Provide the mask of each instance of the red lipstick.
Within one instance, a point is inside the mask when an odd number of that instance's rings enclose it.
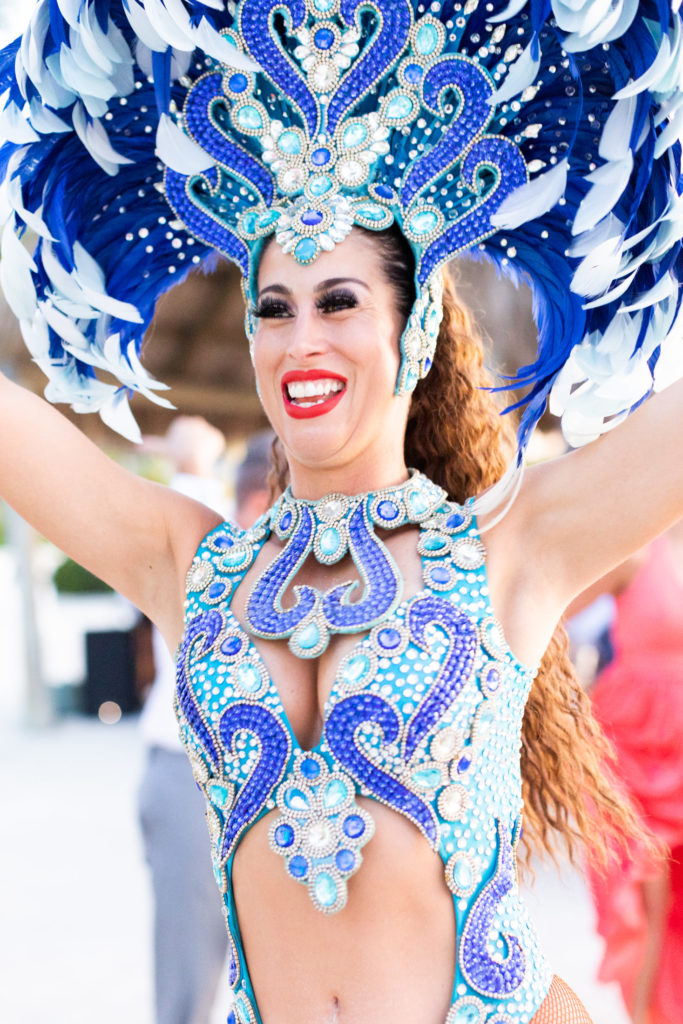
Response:
[[[301,370],[289,371],[282,376],[281,386],[285,410],[290,417],[297,419],[304,419],[322,416],[331,411],[339,402],[344,394],[347,381],[342,375],[320,368],[310,370]],[[324,379],[340,381],[343,386],[338,391],[331,393],[324,399],[304,405],[299,405],[290,399],[288,388],[289,383]]]

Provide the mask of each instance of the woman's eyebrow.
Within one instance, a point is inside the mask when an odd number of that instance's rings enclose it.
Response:
[[[351,282],[360,285],[370,291],[369,286],[362,280],[352,277],[336,277],[323,280],[315,286],[315,291],[319,292],[341,284]],[[287,296],[292,296],[292,291],[288,287],[280,283],[273,283],[265,286],[257,292],[259,296],[266,292],[273,292]]]

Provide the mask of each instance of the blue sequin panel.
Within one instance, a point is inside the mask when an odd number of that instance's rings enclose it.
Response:
[[[333,133],[342,117],[379,79],[383,77],[405,48],[412,22],[412,8],[408,0],[373,0],[372,4],[364,0],[342,0],[340,11],[347,25],[353,26],[358,9],[378,11],[378,26],[362,57],[354,63],[344,76],[332,97],[327,112],[327,129]]]
[[[222,627],[222,616],[216,610],[210,610],[199,615],[190,621],[186,629],[177,659],[176,689],[178,706],[203,748],[216,772],[220,771],[221,759],[213,735],[205,723],[194,696],[190,681],[189,663],[192,657],[206,654],[220,634]]]
[[[516,145],[508,140],[497,136],[483,137],[471,147],[463,163],[462,177],[478,196],[469,211],[445,230],[440,237],[427,247],[420,261],[418,275],[419,284],[424,285],[438,266],[460,251],[471,247],[494,232],[490,219],[507,196],[527,181],[527,171],[524,159]],[[490,172],[495,180],[482,197],[479,189],[484,190],[480,178],[482,170]]]
[[[167,168],[164,177],[164,189],[167,200],[190,234],[221,252],[240,266],[243,274],[247,276],[249,272],[249,251],[245,243],[222,222],[217,219],[217,215],[211,211],[212,195],[220,180],[220,175],[215,170],[202,175],[186,176]]]
[[[397,739],[400,729],[399,715],[392,705],[378,695],[362,693],[338,701],[330,713],[325,728],[326,741],[337,760],[364,786],[379,799],[413,821],[426,836],[432,846],[436,847],[438,836],[438,825],[432,808],[397,779],[373,763],[359,747],[358,732],[360,725],[376,723],[382,731],[384,743],[392,743]]]
[[[279,718],[263,706],[247,702],[238,702],[228,707],[221,716],[219,729],[221,739],[229,750],[240,732],[249,732],[257,738],[260,748],[258,760],[247,781],[241,788],[233,806],[224,831],[221,849],[222,860],[229,857],[242,831],[257,818],[273,790],[281,779],[290,754],[290,741],[287,733]]]
[[[444,93],[448,90],[454,90],[458,101],[457,113],[440,139],[428,152],[413,163],[401,188],[401,202],[405,208],[428,184],[460,159],[467,148],[488,123],[493,112],[487,101],[493,92],[490,80],[483,69],[462,57],[450,57],[440,61],[428,71],[424,78],[423,95],[424,104],[437,115],[444,104]]]
[[[425,650],[429,651],[428,627],[435,624],[446,633],[449,645],[447,653],[437,677],[429,692],[409,721],[406,732],[404,747],[404,758],[409,760],[422,739],[433,727],[456,698],[472,674],[478,642],[476,629],[467,615],[445,599],[433,596],[418,598],[411,606],[408,619],[411,637],[415,644]]]
[[[385,547],[377,538],[366,522],[365,504],[360,503],[349,520],[349,547],[354,561],[367,585],[363,600],[349,604],[349,597],[357,583],[344,584],[334,588],[324,595],[322,604],[325,618],[333,630],[343,631],[372,624],[386,614],[394,605],[399,594],[400,578],[394,564]]]
[[[314,589],[308,586],[296,586],[297,601],[293,608],[286,611],[281,610],[281,599],[289,583],[311,549],[314,527],[313,517],[308,507],[302,504],[299,522],[294,533],[281,553],[270,564],[259,578],[258,585],[249,595],[246,614],[251,627],[257,634],[273,638],[288,636],[315,606],[316,598]]]
[[[185,121],[190,135],[216,162],[221,164],[253,186],[269,206],[272,202],[274,193],[272,177],[263,162],[254,158],[231,139],[235,131],[229,119],[228,101],[222,89],[223,76],[220,71],[202,76],[188,93],[184,111]],[[225,131],[221,131],[221,122],[225,122]]]
[[[306,4],[301,0],[244,0],[239,13],[241,34],[246,43],[251,55],[259,64],[263,73],[271,80],[279,91],[298,107],[308,128],[309,136],[313,139],[318,127],[318,105],[308,86],[306,78],[277,44],[274,38],[275,32],[271,31],[270,24],[275,12],[288,12],[288,30],[292,32],[303,25],[306,14]]]
[[[498,856],[496,872],[476,900],[466,920],[462,935],[460,957],[462,971],[468,984],[480,994],[492,998],[501,998],[511,995],[523,982],[526,970],[526,958],[518,937],[507,933],[503,935],[507,948],[507,954],[504,959],[494,958],[489,951],[490,936],[495,926],[495,918],[500,903],[514,886],[514,862],[511,838],[502,824],[498,821]]]

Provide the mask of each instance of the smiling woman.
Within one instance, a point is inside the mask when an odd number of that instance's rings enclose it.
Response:
[[[134,388],[162,402],[137,357],[157,296],[217,250],[241,266],[248,300],[247,322],[259,391],[284,456],[278,500],[245,532],[189,500],[133,478],[110,462],[45,403],[2,381],[0,476],[5,496],[49,538],[140,605],[177,650],[176,709],[196,781],[205,795],[213,861],[231,943],[232,1022],[239,1024],[588,1024],[587,1012],[547,964],[516,884],[519,843],[552,847],[552,833],[601,853],[638,833],[633,816],[602,773],[606,746],[570,670],[558,619],[573,596],[683,514],[683,467],[669,438],[682,428],[681,383],[642,403],[679,374],[680,189],[681,15],[666,0],[605,5],[443,3],[429,7],[406,0],[204,0],[40,0],[26,35],[0,61],[7,138],[0,157],[10,209],[0,274],[35,358],[50,376],[49,397],[94,410],[132,437],[127,397]],[[450,257],[469,250],[533,285],[539,332],[538,358],[516,380],[528,388],[516,446],[495,405],[480,343],[443,272]],[[569,436],[581,443],[609,430],[602,441],[522,475],[523,449],[550,393]],[[16,240],[28,226],[40,238],[32,257]],[[633,506],[635,478],[649,501]]]

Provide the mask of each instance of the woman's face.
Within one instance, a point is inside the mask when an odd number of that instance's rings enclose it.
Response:
[[[346,240],[308,265],[300,265],[276,244],[269,244],[262,257],[258,273],[257,326],[254,342],[254,361],[261,399],[271,424],[283,443],[289,462],[295,495],[315,498],[336,489],[352,493],[396,483],[405,477],[403,439],[410,397],[393,395],[399,364],[399,340],[402,324],[393,288],[384,277],[378,251],[371,238],[354,230]]]

